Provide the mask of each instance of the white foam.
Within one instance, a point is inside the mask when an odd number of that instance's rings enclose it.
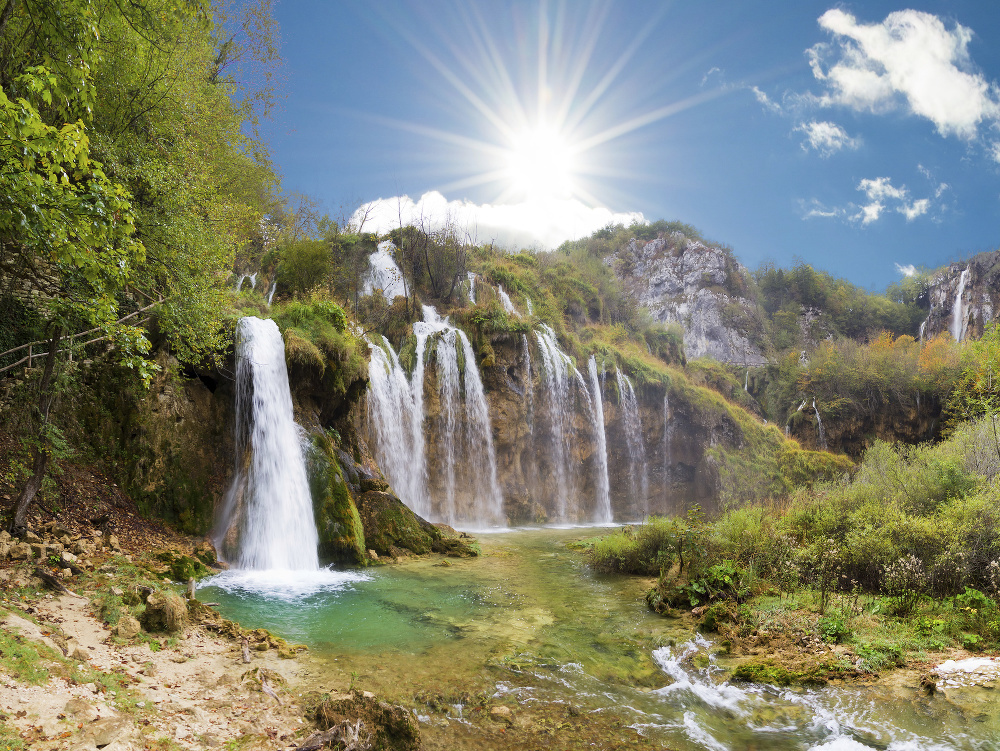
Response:
[[[370,576],[362,573],[332,570],[327,567],[316,570],[283,570],[279,569],[261,570],[229,570],[199,582],[198,589],[213,586],[235,595],[255,595],[270,599],[292,602],[304,599],[314,594],[341,591],[346,589],[355,582],[371,580]]]

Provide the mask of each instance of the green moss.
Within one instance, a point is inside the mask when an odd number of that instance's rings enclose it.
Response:
[[[441,540],[441,533],[437,528],[419,518],[397,498],[385,492],[369,491],[362,494],[358,499],[358,507],[364,527],[367,545],[379,555],[394,555],[392,548],[404,548],[421,555],[432,552],[435,542]]]
[[[316,523],[319,536],[319,554],[322,559],[345,564],[365,565],[367,561],[365,534],[361,519],[337,460],[333,445],[329,437],[325,434],[313,436],[313,449],[310,453],[309,476]]]

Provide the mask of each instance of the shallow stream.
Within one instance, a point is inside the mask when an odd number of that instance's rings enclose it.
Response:
[[[594,574],[566,543],[600,533],[596,530],[545,528],[479,536],[484,556],[469,560],[424,559],[356,572],[321,572],[317,574],[228,572],[204,583],[198,598],[220,602],[219,611],[247,627],[267,627],[290,641],[308,644],[315,684],[342,690],[352,684],[416,709],[428,748],[598,748],[899,750],[936,749],[1000,749],[1000,697],[994,689],[963,687],[959,676],[932,698],[922,697],[914,681],[890,681],[866,687],[841,685],[814,689],[781,689],[764,685],[728,683],[710,642],[647,610],[643,598],[649,580]],[[484,699],[513,708],[512,718],[499,723],[472,714],[467,707]]]

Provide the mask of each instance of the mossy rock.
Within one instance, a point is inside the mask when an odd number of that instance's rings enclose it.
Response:
[[[353,565],[363,565],[367,563],[365,531],[358,511],[337,460],[336,451],[327,435],[316,435],[314,439],[309,465],[309,475],[315,520],[319,537],[318,548],[319,556],[325,561]]]
[[[362,478],[359,482],[359,487],[362,492],[375,491],[384,492],[388,492],[390,488],[389,484],[384,480],[377,478]]]
[[[431,552],[435,543],[442,539],[441,531],[415,514],[397,498],[389,493],[377,491],[369,491],[362,494],[357,500],[357,506],[364,529],[364,535],[368,548],[373,550],[380,556],[392,556],[391,548],[404,548],[421,555]]]
[[[186,582],[190,579],[198,580],[213,573],[200,559],[171,551],[165,551],[156,555],[155,558],[168,566],[170,576],[173,581]]]

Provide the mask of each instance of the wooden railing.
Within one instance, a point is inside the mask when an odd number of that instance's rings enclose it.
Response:
[[[39,346],[48,345],[50,340],[39,340],[24,344],[1,353],[0,358],[16,353],[27,348],[27,354],[15,362],[0,368],[0,374],[26,363],[26,367],[31,368],[33,360],[47,356],[49,351],[34,351]],[[69,352],[69,361],[72,361],[74,348],[87,346],[109,338],[108,334],[91,339],[80,344],[76,343],[75,340],[103,330],[100,326],[63,338],[69,342],[68,346],[58,349],[56,353]],[[122,323],[160,304],[161,300],[127,315],[113,323]],[[150,318],[148,317],[138,323],[142,324],[148,322]]]

